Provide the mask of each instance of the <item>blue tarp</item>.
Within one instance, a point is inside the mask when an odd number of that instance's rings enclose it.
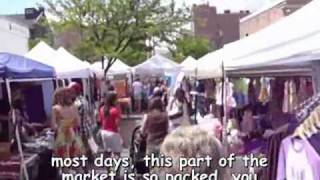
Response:
[[[49,66],[43,64],[28,58],[21,56],[13,54],[7,53],[0,53],[0,77],[3,78],[17,79],[34,78],[48,78],[55,77],[55,71],[53,67]]]

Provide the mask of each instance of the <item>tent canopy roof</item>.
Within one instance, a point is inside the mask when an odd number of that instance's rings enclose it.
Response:
[[[53,78],[55,75],[55,71],[53,67],[43,64],[28,58],[21,56],[13,54],[7,53],[0,53],[0,77],[7,78],[17,79],[32,78]]]
[[[50,62],[49,59],[56,55],[56,51],[47,44],[44,42],[42,41],[40,42],[28,52],[24,56],[35,60],[44,64],[47,64],[54,67],[55,69],[55,65],[54,62]]]
[[[195,74],[197,67],[197,60],[190,56],[189,56],[180,64],[182,67],[182,71],[188,76],[195,76]]]
[[[52,49],[51,47],[44,42],[39,42],[36,46],[29,51],[25,56],[33,59],[39,62],[53,67],[55,70],[57,74],[58,78],[85,78],[89,77],[90,73],[88,67],[89,69],[89,65],[88,65],[77,58],[71,54],[63,48],[60,48],[57,50]]]
[[[190,67],[196,65],[197,61],[196,59],[191,56],[189,56],[180,64],[183,68],[188,67]]]
[[[320,16],[320,0],[314,0],[294,13],[284,18],[254,34],[233,43],[227,44],[224,48],[230,53],[226,53],[224,60],[226,69],[243,69],[243,66],[254,66],[257,64],[266,64],[277,59],[282,59],[304,51],[310,50],[310,47],[306,47],[302,48],[302,44],[298,44],[299,42],[304,44],[306,46],[305,40],[316,36],[320,31],[320,21],[309,21],[306,19],[311,19]]]
[[[121,61],[122,60],[117,59],[113,64],[110,69],[109,68],[108,74],[113,75],[122,74],[126,74],[131,72],[131,67]],[[101,61],[97,61],[91,65],[91,70],[92,70],[99,76],[103,76],[104,72],[104,71],[102,67],[102,63]],[[105,67],[108,63],[108,59],[106,58],[104,62]]]
[[[60,78],[87,78],[91,75],[90,74],[89,66],[74,56],[64,49],[65,48],[60,47],[56,52],[56,55],[49,60],[54,61],[56,61],[54,62],[60,65],[56,67],[59,67],[58,76]]]
[[[158,54],[155,55],[148,59],[144,62],[134,67],[135,73],[148,74],[153,74],[162,73],[170,71],[176,71],[181,69],[181,66],[177,63],[169,59]]]
[[[213,52],[209,53],[202,57],[198,60],[197,69],[198,67],[197,74],[198,78],[200,79],[213,78],[222,77],[222,65],[224,54],[225,53],[224,49],[220,49]]]

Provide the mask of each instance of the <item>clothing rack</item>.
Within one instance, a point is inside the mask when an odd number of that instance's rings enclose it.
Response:
[[[295,110],[296,112],[296,117],[298,122],[300,122],[307,118],[314,109],[320,105],[320,93],[317,93],[317,94],[310,98],[306,100],[297,106]]]

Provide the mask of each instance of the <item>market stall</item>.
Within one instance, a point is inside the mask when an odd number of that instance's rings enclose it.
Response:
[[[82,85],[83,93],[84,97],[87,97],[88,101],[91,102],[92,96],[90,92],[90,83],[89,78],[90,80],[91,74],[90,66],[87,62],[82,61],[73,55],[63,48],[61,47],[57,50],[52,49],[51,47],[44,42],[39,42],[36,46],[29,51],[25,56],[34,59],[39,62],[53,67],[57,74],[57,79],[55,79],[55,88],[60,86],[58,82],[63,82],[61,86],[66,86],[68,82],[74,81],[78,81]],[[46,108],[48,112],[52,112],[51,111],[52,98],[54,89],[52,83],[47,86],[45,86],[44,91],[47,91],[48,95],[45,98],[47,103]],[[49,117],[51,113],[47,113]]]
[[[117,59],[112,65],[108,71],[107,75],[107,79],[111,81],[119,97],[119,102],[123,110],[129,114],[131,113],[131,108],[130,89],[129,84],[131,81],[131,76],[132,74],[131,67],[127,65],[123,62],[121,60]],[[103,78],[105,73],[104,68],[106,68],[102,66],[107,66],[108,62],[107,56],[105,61],[104,59],[104,63],[101,61],[96,62],[91,65],[91,70],[96,74],[97,78],[97,85],[98,83],[100,88],[103,82],[104,83]]]
[[[1,93],[5,95],[0,100],[8,103],[1,103],[2,106],[8,106],[11,113],[5,111],[1,116],[1,122],[5,121],[9,122],[7,127],[1,127],[9,130],[9,136],[1,146],[2,148],[0,154],[5,154],[0,161],[0,166],[1,170],[0,173],[1,177],[7,177],[13,179],[28,179],[32,178],[30,171],[35,173],[34,169],[37,163],[38,152],[31,150],[24,146],[25,141],[21,141],[27,137],[21,136],[21,132],[19,126],[19,122],[17,122],[17,118],[16,109],[12,109],[16,106],[13,101],[12,90],[12,83],[16,83],[31,82],[51,80],[55,77],[55,71],[52,67],[42,64],[31,59],[20,56],[14,54],[6,53],[0,53],[0,77],[4,79],[4,82],[0,83],[2,88],[2,84],[5,83],[6,93]],[[11,147],[19,153],[16,154],[11,151]],[[16,145],[10,143],[12,138]],[[44,136],[44,140],[48,140]],[[40,143],[38,145],[42,147]],[[26,150],[29,153],[25,153]]]
[[[177,63],[165,57],[158,54],[156,54],[142,63],[137,65],[133,69],[134,74],[142,77],[146,77],[150,78],[153,77],[157,77],[166,78],[169,86],[172,87],[175,83],[177,77],[180,72],[182,67]]]
[[[287,157],[287,154],[282,154],[280,149],[287,148],[284,153],[287,153],[286,150],[291,151],[295,147],[290,147],[285,144],[289,141],[297,141],[291,135],[301,130],[301,137],[308,133],[311,134],[307,129],[302,130],[298,124],[305,124],[310,123],[308,116],[317,111],[317,103],[311,103],[319,101],[315,95],[319,88],[319,66],[317,53],[319,49],[318,45],[320,32],[320,26],[319,22],[311,22],[306,19],[319,16],[320,0],[314,0],[299,10],[287,17],[262,30],[243,39],[227,45],[223,48],[225,52],[223,59],[227,77],[225,82],[224,99],[228,122],[226,129],[228,133],[229,150],[239,155],[251,153],[261,156],[267,157],[269,161],[268,167],[262,170],[259,179],[289,179],[290,175],[283,170],[287,167],[280,163],[285,162],[289,165],[295,155]],[[302,112],[308,112],[306,116],[300,119]],[[295,164],[293,169],[301,168],[300,164]],[[307,163],[311,163],[312,159],[305,158]],[[314,139],[308,134],[308,141]],[[312,132],[317,135],[317,130]],[[288,29],[294,29],[294,31],[288,31]],[[313,146],[316,151],[317,146]],[[305,142],[299,141],[298,144]]]
[[[179,71],[180,73],[181,67],[181,66],[175,62],[169,59],[158,54],[156,54],[142,63],[140,64],[139,64],[133,68],[135,74],[142,75],[158,75],[162,76],[166,73],[174,72]]]
[[[107,74],[108,76],[127,75],[131,73],[131,67],[126,64],[119,59],[117,59],[113,64],[110,69],[109,69]],[[95,74],[96,72],[97,77],[101,78],[104,77],[104,70],[103,65],[101,61],[99,61],[94,63],[93,63],[90,68]],[[106,60],[104,62],[104,66],[106,67],[108,63],[108,59],[106,57]]]

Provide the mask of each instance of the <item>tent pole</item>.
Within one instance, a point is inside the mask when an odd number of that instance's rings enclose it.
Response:
[[[19,129],[15,127],[14,129],[17,142],[19,152],[21,160],[21,165],[24,176],[26,180],[29,180],[29,178],[26,166],[24,159],[24,154],[22,148],[21,140],[20,136]],[[6,80],[6,86],[7,90],[8,98],[10,104],[12,115],[12,121],[14,121],[10,123],[13,123],[15,126],[16,122],[16,116],[14,108],[13,110],[12,101],[12,96],[11,91],[10,82],[7,78]]]
[[[222,139],[222,143],[227,150],[228,143],[227,145],[227,131],[228,115],[227,110],[226,93],[226,74],[224,70],[224,65],[223,61],[221,66],[222,70],[222,99],[223,115],[222,119],[223,129]]]
[[[56,85],[56,89],[60,88],[59,87],[59,83],[57,82],[60,80],[56,79],[55,81]]]
[[[198,94],[199,96],[198,92],[195,96],[195,118],[194,116],[195,120],[195,124],[199,124],[197,122],[197,116],[198,110],[197,112],[198,108],[197,105],[198,107]],[[198,70],[196,66],[195,73],[195,78],[196,76],[195,81],[195,86],[197,84],[198,78]]]

